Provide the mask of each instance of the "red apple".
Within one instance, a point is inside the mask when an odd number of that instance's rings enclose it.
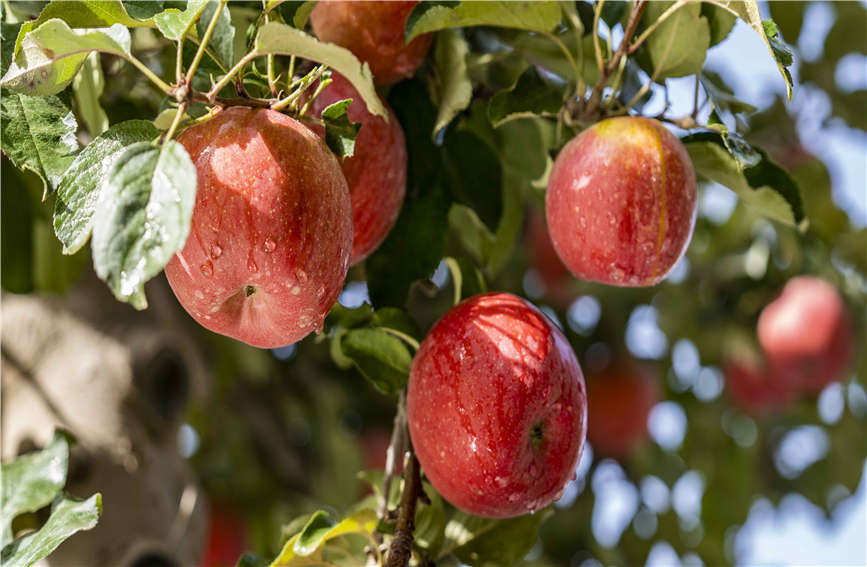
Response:
[[[245,553],[246,545],[246,528],[237,510],[223,505],[213,504],[209,512],[209,519],[207,539],[200,567],[230,567],[235,565],[240,557]]]
[[[405,29],[407,17],[418,1],[329,1],[319,1],[312,11],[310,18],[314,33],[321,40],[337,44],[350,50],[360,60],[368,64],[377,84],[392,84],[412,76],[427,54],[433,38],[432,34],[424,34],[405,45]]]
[[[545,223],[544,215],[533,208],[529,215],[527,226],[526,241],[530,264],[539,276],[546,289],[546,297],[554,304],[561,307],[568,306],[577,294],[571,289],[572,277],[568,270],[560,259],[553,247]]]
[[[594,450],[603,455],[619,458],[627,456],[630,452],[643,443],[647,436],[647,421],[652,409],[659,400],[659,389],[657,377],[647,369],[634,363],[619,361],[587,376],[588,413],[588,439]]]
[[[332,82],[316,97],[311,106],[311,114],[318,118],[327,106],[344,99],[352,99],[353,103],[349,106],[348,115],[353,122],[362,123],[356,139],[354,156],[344,159],[341,165],[349,187],[353,213],[354,239],[350,265],[359,263],[381,244],[398,217],[405,193],[407,169],[407,151],[402,129],[395,114],[389,109],[389,121],[369,113],[355,88],[341,75],[334,73]],[[317,127],[316,131],[324,136],[324,129]]]
[[[422,469],[431,483],[450,503],[467,512],[483,517],[510,517],[531,512],[554,502],[573,475],[585,439],[587,402],[581,369],[571,348],[561,331],[534,306],[508,293],[486,293],[467,299],[447,312],[429,332],[413,360],[410,372],[407,406],[410,436]]]
[[[166,266],[167,279],[181,304],[195,320],[209,329],[258,347],[273,348],[293,343],[322,326],[325,315],[336,300],[346,275],[352,242],[352,221],[348,188],[338,161],[319,137],[300,122],[272,110],[232,107],[183,132],[177,140],[186,148],[197,169],[198,187],[190,234],[185,246]]]
[[[638,117],[618,117],[602,121],[584,131],[565,146],[556,159],[549,179],[546,200],[546,212],[549,230],[554,247],[568,269],[578,278],[619,286],[649,286],[661,281],[685,252],[692,234],[696,217],[696,178],[690,159],[682,143],[656,120]]]
[[[735,404],[749,414],[760,416],[778,411],[786,406],[793,398],[797,387],[778,374],[773,372],[764,364],[735,359],[727,361],[724,365],[724,372],[730,396]]]
[[[802,390],[815,393],[834,381],[842,379],[851,361],[853,346],[853,333],[844,301],[835,287],[819,277],[801,276],[788,281],[781,295],[762,310],[758,323],[758,338],[772,369],[786,379],[799,385]]]

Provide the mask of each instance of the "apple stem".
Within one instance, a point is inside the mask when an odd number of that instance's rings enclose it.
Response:
[[[410,445],[410,454],[405,474],[404,488],[399,506],[398,516],[393,538],[388,553],[385,567],[406,567],[409,563],[412,553],[413,536],[416,505],[421,493],[421,486],[420,467]]]

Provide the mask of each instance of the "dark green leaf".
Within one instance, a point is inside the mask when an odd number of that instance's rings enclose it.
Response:
[[[794,61],[793,53],[789,47],[782,41],[782,37],[774,21],[770,19],[762,20],[763,29],[770,43],[771,48],[775,58],[779,63],[786,67],[791,66]]]
[[[312,10],[316,3],[315,1],[305,0],[290,0],[280,3],[279,8],[280,14],[284,22],[299,29],[303,29],[306,25]]]
[[[95,139],[76,157],[58,184],[54,215],[54,227],[57,237],[63,244],[65,254],[73,254],[85,244],[91,233],[94,212],[98,195],[116,159],[125,151],[127,147],[139,142],[154,141],[160,132],[150,122],[143,120],[132,120],[117,124]]]
[[[550,85],[542,79],[535,65],[530,65],[521,75],[513,86],[508,89],[499,92],[492,97],[487,108],[487,115],[492,125],[496,127],[510,120],[530,116],[555,116],[560,109],[563,101],[563,95],[558,89]]]
[[[76,135],[77,123],[73,114],[69,108],[67,96],[54,96],[38,97],[14,93],[4,90],[0,99],[0,121],[2,121],[2,150],[15,166],[23,170],[31,170],[41,177],[46,184],[46,190],[54,190],[79,149]]]
[[[691,135],[682,139],[689,153],[698,175],[721,184],[733,190],[746,203],[768,217],[793,227],[805,229],[806,221],[800,194],[796,183],[787,172],[769,160],[761,150],[756,149],[762,159],[756,166],[743,168],[734,156],[728,151],[721,136],[714,133],[705,132]]]
[[[228,7],[223,7],[218,20],[207,46],[209,53],[227,69],[234,65],[234,43],[235,29],[232,23]],[[196,23],[197,38],[202,38],[213,17],[218,4],[217,2],[208,2]]]
[[[33,288],[32,266],[33,248],[33,223],[30,199],[27,188],[20,179],[21,173],[9,162],[4,160],[0,173],[2,177],[2,191],[0,191],[0,213],[2,217],[0,221],[0,274],[3,289],[16,293],[29,293]]]
[[[407,43],[421,34],[450,28],[480,26],[491,26],[521,29],[542,32],[549,32],[560,23],[561,13],[559,5],[555,2],[529,1],[514,2],[502,1],[466,1],[458,3],[419,3],[407,19],[406,36]]]
[[[437,35],[435,55],[435,65],[438,87],[438,95],[439,101],[437,118],[432,135],[449,124],[455,116],[469,106],[472,96],[472,86],[468,75],[466,58],[469,52],[469,47],[466,40],[458,31],[446,30]]]
[[[3,549],[0,558],[4,567],[28,567],[52,553],[59,545],[78,531],[92,529],[98,521],[102,510],[101,494],[96,494],[85,500],[79,500],[63,495],[58,496],[52,504],[51,514],[44,526],[38,531],[14,541]]]
[[[419,339],[421,334],[417,324],[407,312],[401,309],[393,307],[385,307],[376,311],[371,322],[371,326],[376,327],[383,327],[393,329],[414,338]]]
[[[144,21],[149,20],[157,14],[163,11],[163,0],[122,0],[122,3],[128,15],[136,19]]]
[[[370,305],[365,303],[358,307],[354,308],[349,308],[345,307],[339,303],[335,303],[326,318],[324,326],[325,331],[340,327],[348,329],[357,327],[367,323],[371,318],[373,313]]]
[[[355,329],[347,332],[342,341],[343,354],[351,359],[360,372],[379,389],[385,393],[392,394],[397,392],[406,385],[412,356],[403,342],[398,338],[384,331],[373,329]]]
[[[502,167],[497,153],[474,133],[463,130],[448,133],[444,142],[443,163],[445,179],[455,201],[471,207],[490,230],[496,231],[502,212]]]
[[[461,296],[461,300],[483,293],[487,292],[487,285],[483,275],[475,265],[471,261],[464,257],[460,257],[456,259],[462,277]]]
[[[2,527],[2,542],[0,546],[5,546],[12,540],[11,522],[19,514],[36,511],[50,504],[62,489],[66,481],[69,457],[69,444],[67,439],[62,433],[55,433],[52,442],[41,451],[24,455],[2,466],[2,503],[0,503],[0,527]]]
[[[173,254],[185,244],[189,231],[196,190],[196,169],[182,145],[170,140],[162,148],[143,142],[131,145],[117,157],[100,192],[95,208],[92,245],[94,266],[99,277],[105,281],[119,300],[129,302],[140,310],[147,305],[143,289],[144,283],[162,270]]]
[[[474,565],[493,564],[504,566],[513,565],[522,559],[537,541],[539,525],[552,514],[550,509],[535,513],[504,520],[499,520],[475,517],[458,510],[445,527],[445,539],[443,546],[442,553],[453,552],[462,562]]]
[[[658,82],[670,77],[678,77],[698,73],[704,64],[706,52],[710,45],[710,31],[707,20],[701,17],[701,3],[690,3],[681,6],[673,13],[648,36],[645,46],[650,62],[649,74]],[[643,16],[644,24],[649,25],[658,19],[675,2],[649,2]]]
[[[602,6],[600,17],[611,29],[622,20],[627,12],[630,3],[625,0],[607,0]]]
[[[244,553],[238,560],[235,567],[268,567],[268,561],[261,557],[253,553]]]
[[[719,6],[708,3],[701,3],[701,16],[707,20],[710,31],[710,46],[712,47],[723,41],[730,33],[734,25],[737,18],[734,14]]]
[[[0,75],[5,74],[12,60],[16,41],[19,31],[21,27],[21,23],[10,24],[3,21],[0,25],[0,41],[2,41],[2,47],[0,50]]]
[[[326,107],[322,112],[321,117],[325,124],[325,142],[337,157],[342,158],[354,156],[355,140],[362,123],[351,122],[348,115],[348,107],[354,100],[346,99],[334,103]],[[360,100],[357,104],[361,104]]]

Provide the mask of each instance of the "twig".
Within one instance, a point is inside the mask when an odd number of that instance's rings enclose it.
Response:
[[[695,82],[693,102],[693,111],[691,116],[694,120],[697,116],[699,111],[699,99],[700,75],[696,74],[695,78]]]
[[[399,508],[398,516],[393,538],[386,561],[386,567],[406,567],[409,563],[412,553],[414,522],[416,506],[421,492],[421,481],[418,461],[410,448],[410,456],[405,475],[404,487]]]
[[[262,108],[267,108],[271,106],[273,100],[254,98],[236,98],[214,97],[212,100],[207,93],[202,93],[194,90],[191,94],[192,100],[209,104],[214,104],[225,107],[232,106],[244,106]]]
[[[384,518],[387,512],[389,495],[398,460],[404,455],[407,444],[407,436],[406,399],[405,390],[401,390],[399,397],[390,442],[387,450],[383,484],[383,491],[382,496],[378,505],[378,517]]]

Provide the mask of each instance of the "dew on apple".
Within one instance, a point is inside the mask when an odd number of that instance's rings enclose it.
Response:
[[[215,244],[211,247],[210,252],[210,257],[215,260],[219,258],[222,254],[222,248],[219,244]]]
[[[265,240],[263,246],[265,252],[268,253],[273,252],[277,246],[276,242],[272,236],[268,236]]]
[[[203,276],[210,277],[213,273],[213,266],[209,260],[200,266],[200,270]]]

